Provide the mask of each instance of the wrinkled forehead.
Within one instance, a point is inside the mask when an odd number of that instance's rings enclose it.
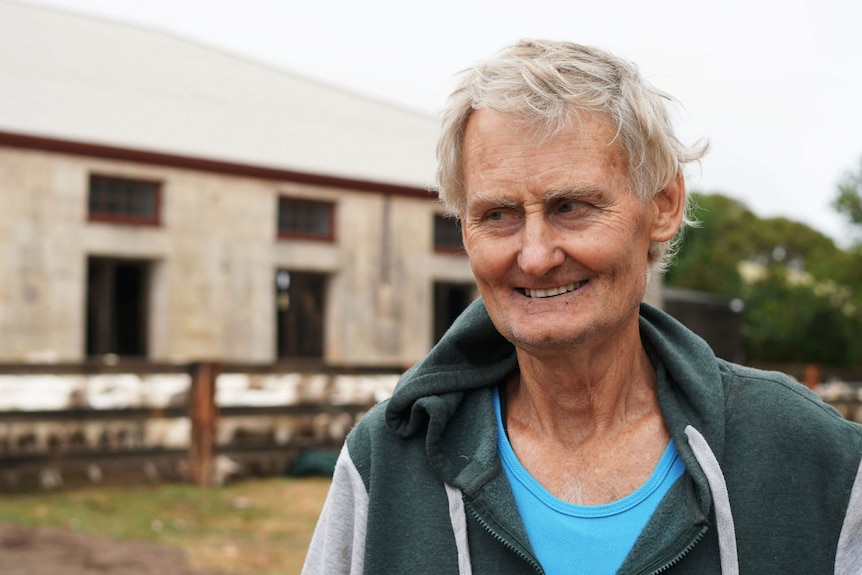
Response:
[[[586,111],[570,114],[565,120],[550,122],[541,117],[537,118],[520,114],[503,113],[488,109],[473,110],[465,128],[461,153],[462,176],[466,176],[468,167],[477,155],[484,155],[507,148],[518,148],[526,155],[530,155],[537,150],[550,147],[570,151],[572,160],[580,154],[587,154],[601,158],[615,169],[628,174],[628,163],[617,126],[606,114]]]
[[[613,136],[610,138],[609,145],[618,139],[617,135],[621,132],[619,123],[607,111],[562,105],[553,112],[533,110],[514,112],[498,109],[489,106],[474,108],[470,113],[466,123],[467,127],[477,114],[493,114],[503,117],[507,123],[520,132],[526,138],[532,139],[539,143],[555,137],[572,126],[582,126],[589,123],[600,123],[605,125]]]
[[[541,137],[522,124],[515,122],[507,115],[481,110],[472,119],[466,130],[462,158],[465,209],[480,198],[494,197],[496,203],[503,203],[503,196],[525,194],[537,197],[557,194],[582,196],[601,192],[605,197],[632,193],[625,159],[614,139],[615,131],[601,118],[583,117],[580,122],[573,123],[552,137]]]

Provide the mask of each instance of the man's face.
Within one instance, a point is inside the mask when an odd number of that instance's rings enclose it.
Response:
[[[657,204],[636,199],[628,189],[626,160],[614,142],[616,131],[600,116],[585,115],[554,138],[542,141],[510,116],[480,109],[472,114],[466,129],[462,159],[467,203],[462,218],[463,241],[481,294],[496,328],[519,348],[534,351],[558,349],[600,338],[610,338],[629,322],[637,322],[637,309],[646,288],[648,250],[652,239],[660,240],[667,234],[655,233]]]

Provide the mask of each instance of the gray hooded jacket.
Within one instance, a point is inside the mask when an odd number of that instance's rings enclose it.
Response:
[[[642,341],[656,371],[661,410],[687,470],[666,495],[619,570],[618,574],[777,575],[862,575],[862,426],[847,421],[803,386],[784,375],[745,368],[716,358],[706,343],[664,313],[644,304],[641,308],[640,325]],[[514,348],[495,330],[481,300],[467,310],[430,354],[402,377],[391,399],[373,408],[352,431],[338,460],[332,486],[306,559],[304,574],[508,575],[544,573],[533,554],[496,449],[496,432],[491,389],[517,368]]]

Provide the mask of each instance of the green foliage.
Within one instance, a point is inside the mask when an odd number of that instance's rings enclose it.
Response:
[[[862,159],[860,159],[860,163],[856,172],[848,171],[844,176],[838,186],[838,193],[833,205],[838,212],[847,216],[852,223],[862,226]]]
[[[724,196],[693,194],[692,201],[696,207],[694,215],[699,222],[697,227],[687,229],[674,265],[668,270],[665,280],[668,285],[688,289],[711,292],[732,297],[738,296],[742,287],[742,279],[738,270],[739,253],[748,251],[746,247],[745,229],[750,228],[750,221],[755,217],[742,203]]]
[[[858,361],[855,342],[860,334],[859,320],[843,290],[831,286],[819,287],[815,284],[794,282],[783,266],[772,266],[764,278],[746,286],[744,293],[746,308],[743,325],[743,338],[747,357],[760,362],[796,363],[800,362],[836,365],[852,365]]]
[[[747,360],[753,362],[808,362],[850,366],[860,361],[857,342],[862,338],[862,297],[857,287],[862,284],[862,247],[847,251],[839,249],[830,238],[802,223],[782,218],[761,219],[750,211],[744,203],[719,194],[694,194],[695,216],[702,225],[687,230],[676,261],[665,278],[668,286],[705,291],[745,301],[742,332]],[[744,278],[740,272],[742,262],[746,262],[759,272],[757,276]],[[862,191],[862,169],[854,182],[857,192]],[[859,221],[862,225],[862,209]]]

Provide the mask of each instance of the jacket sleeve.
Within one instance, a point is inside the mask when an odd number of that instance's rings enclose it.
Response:
[[[363,573],[365,549],[366,526],[368,506],[368,495],[364,484],[355,466],[345,444],[336,463],[332,484],[326,499],[307,554],[301,575],[359,575]]]
[[[860,463],[846,513],[843,528],[840,535],[836,554],[835,571],[836,575],[854,575],[862,573],[862,463]]]

